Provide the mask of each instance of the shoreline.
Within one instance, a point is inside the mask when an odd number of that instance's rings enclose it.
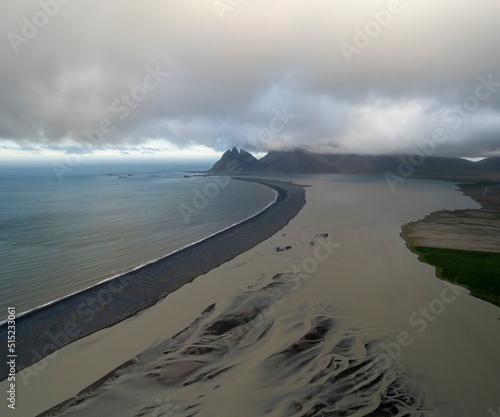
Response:
[[[65,346],[95,332],[114,325],[156,304],[169,294],[204,274],[244,252],[270,237],[286,225],[301,210],[305,203],[305,187],[286,182],[249,178],[234,177],[235,179],[255,182],[273,189],[279,194],[273,203],[255,215],[200,241],[151,263],[129,272],[25,313],[16,319],[17,341],[17,371],[24,369]],[[0,327],[0,339],[7,340],[7,326],[3,323]],[[6,380],[9,371],[3,365],[0,371],[0,381]],[[6,346],[0,350],[1,354],[6,354]]]
[[[228,226],[220,230],[180,248],[159,257],[143,263],[117,275],[111,276],[103,279],[103,280],[84,288],[75,291],[35,307],[17,314],[16,319],[17,321],[26,315],[33,314],[42,309],[46,308],[67,298],[69,298],[97,286],[119,278],[127,274],[130,274],[148,265],[153,264],[176,253],[187,249],[215,236],[240,224],[252,219],[260,214],[276,203],[279,197],[279,193],[273,188],[269,187],[275,192],[275,199],[267,205],[250,216],[242,220]],[[2,319],[0,322],[0,329],[6,324],[7,319]]]

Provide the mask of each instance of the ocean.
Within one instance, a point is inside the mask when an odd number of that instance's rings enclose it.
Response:
[[[220,177],[204,177],[182,170],[207,170],[210,166],[203,163],[156,165],[138,163],[125,165],[96,164],[86,166],[58,178],[51,168],[0,169],[0,285],[2,296],[0,300],[0,320],[5,319],[8,307],[16,307],[17,313],[25,312],[146,264],[196,242],[254,215],[275,200],[275,192],[259,184]]]

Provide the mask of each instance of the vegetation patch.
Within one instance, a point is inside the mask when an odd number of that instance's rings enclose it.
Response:
[[[418,254],[420,260],[436,267],[436,273],[437,277],[464,287],[470,290],[472,295],[494,304],[500,307],[500,253],[461,250],[424,247],[411,247],[412,251]]]

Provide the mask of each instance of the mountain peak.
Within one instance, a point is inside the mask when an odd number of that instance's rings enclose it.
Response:
[[[227,173],[231,174],[239,172],[250,171],[257,169],[258,161],[255,157],[248,152],[242,149],[239,152],[235,146],[231,150],[226,151],[218,162],[216,162],[209,172],[216,173]]]

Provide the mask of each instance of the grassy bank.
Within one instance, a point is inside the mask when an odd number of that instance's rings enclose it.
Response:
[[[500,307],[500,253],[496,253],[425,247],[411,247],[412,250],[419,255],[420,260],[436,267],[436,275],[440,278],[462,286],[470,290],[472,295],[494,304]]]

